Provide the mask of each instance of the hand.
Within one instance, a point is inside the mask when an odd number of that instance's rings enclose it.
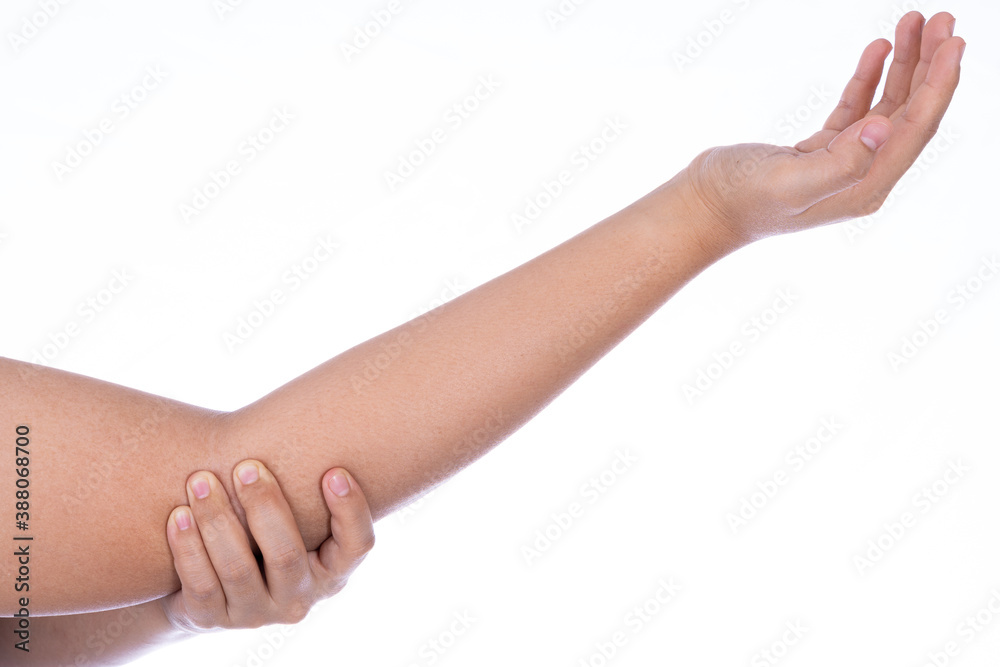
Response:
[[[263,565],[259,565],[242,524],[237,518],[223,486],[211,472],[195,472],[188,480],[187,489],[190,505],[175,508],[167,522],[168,541],[182,586],[181,590],[161,600],[165,614],[175,627],[185,632],[198,633],[216,629],[255,628],[272,623],[291,624],[302,620],[315,602],[334,595],[345,586],[350,575],[374,544],[373,522],[368,504],[357,482],[343,469],[331,469],[322,478],[322,490],[331,513],[332,536],[316,551],[307,552],[295,520],[274,476],[258,461],[249,460],[237,465],[232,476],[238,498],[245,510],[248,527],[262,554]]]
[[[961,60],[966,42],[952,35],[955,19],[948,13],[938,13],[925,23],[920,12],[908,12],[897,25],[895,55],[889,70],[883,95],[876,107],[870,107],[892,44],[881,38],[865,48],[854,76],[849,82],[838,105],[820,131],[792,148],[758,144],[745,144],[709,149],[698,156],[679,176],[688,185],[689,203],[695,216],[727,242],[737,247],[767,236],[800,230],[874,213],[934,135],[958,85]]]

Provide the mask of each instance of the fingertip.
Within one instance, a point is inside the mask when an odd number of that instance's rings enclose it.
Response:
[[[180,506],[173,509],[168,517],[166,524],[166,528],[168,543],[173,552],[175,548],[175,544],[179,545],[186,536],[192,534],[190,529],[194,524],[193,516],[189,507],[185,506]]]
[[[189,497],[198,500],[203,500],[209,496],[213,485],[212,483],[214,476],[210,471],[198,471],[189,476],[187,484]]]
[[[180,531],[186,531],[190,529],[193,523],[193,518],[189,508],[184,506],[175,509],[172,517],[176,527]]]
[[[326,475],[326,484],[329,490],[338,498],[344,498],[351,492],[352,486],[351,478],[348,472],[341,468],[334,468]]]
[[[880,74],[889,55],[893,51],[893,46],[892,42],[884,38],[879,38],[870,43],[865,50],[858,65],[857,72],[866,76],[872,76],[876,69]]]
[[[897,24],[895,36],[897,43],[902,39],[909,37],[913,37],[919,39],[927,22],[927,20],[921,12],[915,10],[904,15]]]
[[[878,150],[889,138],[892,132],[893,127],[890,121],[882,117],[875,117],[865,125],[860,134],[860,140],[872,151]]]
[[[233,479],[234,485],[238,488],[251,485],[260,479],[263,466],[260,462],[252,459],[248,459],[239,463],[234,469],[233,474]]]
[[[950,12],[946,11],[942,11],[932,16],[932,19],[935,19],[940,22],[944,22],[949,29],[953,29],[956,19]]]

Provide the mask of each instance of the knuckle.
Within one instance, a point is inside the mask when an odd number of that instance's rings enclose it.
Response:
[[[216,541],[220,535],[226,535],[232,523],[235,519],[224,513],[216,513],[209,516],[203,517],[199,521],[199,527],[203,539],[206,543]]]
[[[340,593],[346,586],[348,581],[348,577],[337,577],[330,580],[322,589],[324,598],[330,598]]]
[[[369,531],[364,535],[352,540],[343,546],[345,552],[349,559],[353,563],[358,563],[365,558],[375,545],[375,537],[373,532]]]
[[[184,562],[194,561],[199,556],[201,549],[200,540],[190,539],[192,540],[183,540],[173,545],[175,561]]]
[[[214,601],[220,592],[214,581],[208,580],[198,580],[190,584],[186,589],[186,593],[188,597],[192,602],[200,607],[203,607]]]
[[[280,623],[285,624],[296,624],[302,622],[307,617],[310,610],[310,606],[302,602],[297,602],[287,606],[282,610]]]
[[[218,572],[220,579],[238,587],[245,586],[251,583],[260,574],[256,562],[252,563],[242,558],[238,558],[225,562],[222,566],[218,568]]]
[[[845,162],[843,175],[845,179],[852,183],[856,184],[863,181],[868,172],[868,170],[871,161],[861,154],[854,154]]]
[[[841,98],[838,103],[835,109],[834,108],[834,113],[841,111],[852,112],[858,105],[854,102],[845,98]]]
[[[303,569],[305,562],[304,554],[299,550],[295,544],[287,542],[280,545],[271,552],[266,560],[267,566],[277,571],[285,573],[293,572],[297,570]]]

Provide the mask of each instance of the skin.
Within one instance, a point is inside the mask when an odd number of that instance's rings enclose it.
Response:
[[[377,519],[402,506],[467,465],[519,428],[707,266],[755,240],[869,214],[878,208],[935,133],[957,87],[964,40],[952,36],[954,19],[945,12],[926,21],[914,11],[900,21],[883,99],[870,107],[888,49],[883,39],[867,47],[841,101],[822,130],[794,147],[747,144],[713,148],[698,155],[687,168],[646,196],[540,256],[414,320],[347,351],[245,407],[230,413],[214,412],[61,371],[0,359],[0,431],[12,439],[17,424],[30,425],[32,436],[33,531],[41,538],[32,557],[32,611],[39,616],[134,605],[171,593],[180,586],[159,529],[171,508],[185,501],[172,482],[200,469],[214,471],[232,497],[235,483],[224,472],[248,456],[262,461],[280,480],[307,549],[317,547],[328,535],[327,509],[316,479],[335,462],[353,472]],[[6,458],[0,471],[0,488],[11,488],[16,478]],[[143,495],[123,503],[121,491],[141,480]],[[16,610],[14,596],[5,588],[0,608],[4,615]],[[2,581],[13,581],[14,563],[0,559]],[[113,513],[113,527],[95,512]],[[236,502],[237,515],[246,526],[245,510]],[[75,575],[82,563],[90,577]]]
[[[219,479],[206,470],[193,474],[186,485],[190,504],[173,509],[167,522],[166,534],[181,590],[163,598],[121,610],[35,619],[31,626],[30,652],[18,651],[8,640],[0,644],[0,662],[28,667],[59,664],[124,665],[160,647],[200,634],[224,629],[255,628],[274,623],[289,624],[300,622],[315,603],[338,593],[374,544],[373,522],[363,492],[347,471],[333,468],[322,477],[323,494],[329,510],[331,537],[316,551],[307,552],[287,502],[276,479],[258,460],[241,462],[233,472],[233,482],[263,556],[260,566],[246,534]],[[258,479],[246,484],[240,478],[241,472],[255,470]],[[4,634],[15,631],[11,620],[4,619]],[[200,497],[199,488],[209,493]]]

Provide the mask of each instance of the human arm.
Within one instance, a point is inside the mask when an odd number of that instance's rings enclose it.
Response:
[[[230,413],[212,412],[75,375],[13,362],[0,362],[0,386],[10,398],[0,406],[0,429],[12,434],[17,423],[31,424],[41,443],[36,479],[43,511],[38,528],[81,556],[95,573],[93,580],[73,580],[65,558],[51,551],[38,553],[38,610],[49,613],[135,604],[172,591],[178,585],[156,527],[179,500],[175,490],[154,480],[201,469],[219,471],[250,455],[266,463],[280,479],[307,546],[319,544],[326,536],[323,501],[313,481],[334,461],[353,471],[371,503],[373,516],[381,517],[448,477],[514,432],[702,270],[739,247],[768,235],[811,227],[868,213],[906,171],[937,128],[958,82],[961,39],[949,37],[950,15],[937,15],[923,27],[920,15],[910,14],[901,23],[885,101],[869,109],[881,69],[885,46],[871,45],[824,133],[799,149],[748,144],[707,150],[670,181],[629,206],[533,260],[422,316],[345,352],[246,407]],[[86,528],[89,505],[117,508],[119,529],[98,534]],[[152,480],[142,501],[123,509],[115,491],[139,475]],[[87,470],[97,456],[108,465],[95,471],[99,483],[83,487],[86,503],[71,491],[80,482],[68,460]],[[892,127],[888,141],[875,150],[860,141],[868,123]],[[0,469],[2,488],[11,488],[13,477]],[[3,610],[15,608],[6,597]]]
[[[30,666],[73,665],[124,665],[151,651],[201,633],[224,629],[253,628],[275,623],[288,624],[300,622],[316,602],[337,594],[374,544],[373,521],[362,491],[344,469],[327,470],[320,483],[330,516],[331,537],[316,551],[307,552],[277,480],[260,462],[246,461],[236,467],[233,476],[240,502],[246,510],[252,535],[262,552],[261,565],[220,481],[209,471],[198,471],[186,483],[190,504],[175,508],[166,522],[166,536],[182,589],[168,596],[121,609],[35,619],[22,639],[16,636],[18,619],[0,619],[0,630],[6,639],[0,646],[0,663]],[[244,475],[256,470],[256,479]]]

